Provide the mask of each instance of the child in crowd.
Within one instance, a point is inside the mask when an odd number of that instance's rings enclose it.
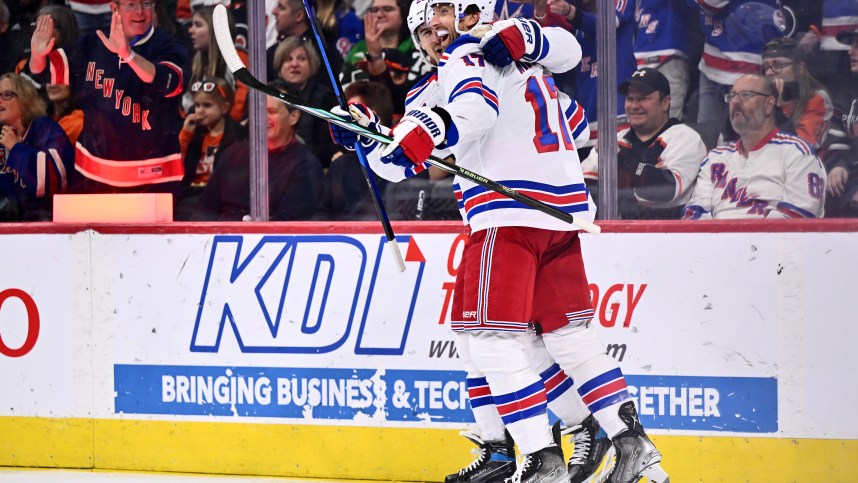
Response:
[[[219,154],[223,149],[237,141],[246,140],[246,129],[231,118],[230,113],[234,100],[234,93],[229,83],[223,77],[191,83],[190,90],[193,101],[193,111],[186,116],[183,127],[178,136],[185,169],[185,175],[182,185],[182,191],[175,210],[174,219],[179,220],[188,220],[200,195],[207,184]]]

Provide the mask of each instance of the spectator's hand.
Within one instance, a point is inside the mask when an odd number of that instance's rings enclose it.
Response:
[[[835,166],[829,173],[827,177],[826,188],[827,193],[832,196],[837,197],[843,194],[848,180],[848,172],[843,166]]]
[[[565,0],[547,0],[548,10],[552,13],[570,19],[574,17],[576,12],[576,7]]]
[[[121,23],[121,17],[118,11],[113,14],[110,28],[109,37],[107,37],[99,30],[95,31],[107,49],[116,54],[121,58],[127,58],[130,54],[130,47],[123,31]]]
[[[776,77],[774,81],[778,94],[776,100],[776,106],[782,106],[783,102],[784,85],[784,81],[782,78]]]
[[[22,138],[18,134],[16,130],[10,126],[4,125],[0,131],[0,144],[6,149],[7,155],[11,150],[17,143],[21,142]]]
[[[444,141],[446,128],[443,118],[432,109],[420,107],[409,111],[397,125],[392,129],[393,142],[386,147],[381,153],[381,162],[392,164],[404,167],[409,167],[413,164],[418,164],[428,159],[433,149]]]
[[[858,139],[858,99],[853,99],[850,110],[845,119],[845,128],[848,136],[854,139]]]
[[[820,42],[819,38],[813,30],[808,30],[801,38],[798,43],[799,47],[807,54],[811,54],[816,51],[818,47]]]
[[[194,132],[196,128],[198,121],[198,115],[194,112],[192,112],[187,114],[184,120],[183,126],[183,130],[190,132]]]
[[[381,55],[382,51],[380,40],[384,30],[378,26],[378,16],[373,14],[367,13],[364,17],[364,38],[368,52],[373,55]]]
[[[41,60],[48,55],[53,49],[55,42],[53,35],[54,23],[51,15],[43,15],[37,18],[35,29],[31,38],[31,56],[38,56]]]

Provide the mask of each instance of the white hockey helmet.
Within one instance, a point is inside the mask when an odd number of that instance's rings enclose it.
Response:
[[[426,7],[429,0],[416,0],[411,3],[407,19],[408,28],[411,35],[414,46],[425,63],[432,65],[432,62],[427,52],[421,46],[418,33],[418,29],[422,26],[428,25],[428,23],[431,18],[432,10]]]
[[[478,24],[476,25],[487,24],[494,20],[494,12],[496,0],[428,0],[427,8],[427,12],[436,5],[443,4],[450,4],[454,6],[458,20],[464,18],[466,9],[473,5],[479,9],[480,13]],[[456,29],[457,33],[462,34],[468,33],[459,30],[458,24],[456,24]]]

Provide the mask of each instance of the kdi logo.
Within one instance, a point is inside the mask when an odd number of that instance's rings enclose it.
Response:
[[[355,238],[340,235],[320,236],[264,236],[249,252],[243,250],[244,236],[215,236],[203,287],[190,347],[191,352],[218,352],[227,323],[243,353],[325,353],[333,351],[345,344],[357,315],[361,316],[354,350],[355,354],[401,355],[404,350],[425,266],[425,259],[411,236],[397,236],[396,241],[408,243],[406,262],[411,269],[398,273],[385,252],[386,238],[380,237],[368,288],[363,287],[367,262],[367,249]],[[365,302],[358,306],[365,290]]]

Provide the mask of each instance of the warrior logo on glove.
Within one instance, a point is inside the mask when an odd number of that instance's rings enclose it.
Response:
[[[391,133],[393,140],[381,154],[381,162],[390,163],[409,168],[412,164],[419,164],[428,159],[434,148],[444,142],[446,129],[445,119],[450,117],[442,108],[431,109],[424,107],[420,107],[409,111],[393,129]]]

